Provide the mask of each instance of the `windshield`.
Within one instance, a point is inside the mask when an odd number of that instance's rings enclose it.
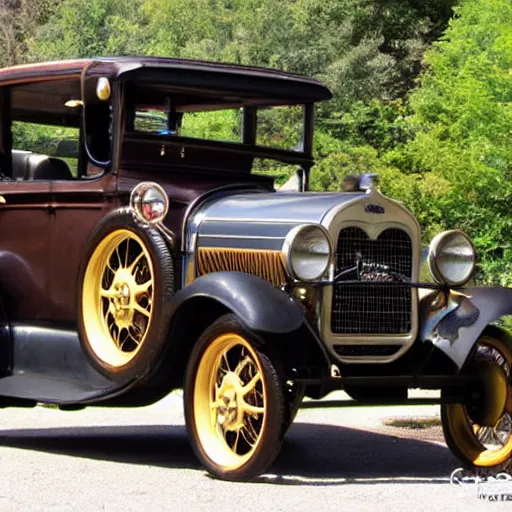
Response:
[[[192,101],[188,105],[185,101],[194,99],[175,96],[169,96],[159,101],[137,101],[133,103],[131,109],[133,117],[127,131],[171,137],[178,136],[204,140],[248,144],[264,147],[296,152],[302,151],[303,126],[304,122],[303,105],[249,106],[254,117],[254,130],[244,142],[244,122],[247,122],[244,105],[238,106],[218,104],[211,104],[212,98],[201,98],[202,105]]]

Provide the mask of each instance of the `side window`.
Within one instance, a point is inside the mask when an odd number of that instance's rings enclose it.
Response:
[[[11,127],[12,133],[12,177],[16,180],[56,180],[75,179],[78,175],[78,160],[79,132],[78,128],[58,126],[13,120]]]
[[[80,77],[65,79],[50,79],[43,81],[25,82],[8,88],[10,112],[7,128],[10,141],[12,172],[10,178],[16,180],[71,180],[79,178],[83,174],[81,153],[82,139],[80,131],[83,102],[81,100]]]

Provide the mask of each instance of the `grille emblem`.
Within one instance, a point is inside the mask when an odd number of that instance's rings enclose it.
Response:
[[[366,204],[364,210],[368,213],[380,214],[384,214],[385,212],[384,206],[383,208],[382,206],[375,204]]]

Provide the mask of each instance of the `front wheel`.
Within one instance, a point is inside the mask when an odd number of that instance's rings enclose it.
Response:
[[[445,404],[441,406],[441,419],[446,442],[451,451],[469,468],[481,471],[503,469],[507,469],[512,460],[512,346],[499,339],[484,335],[478,342],[477,349],[472,362],[472,367],[479,377],[480,385],[478,390],[480,398],[472,403],[462,404]]]
[[[194,348],[187,366],[184,389],[184,404],[187,427],[191,444],[200,461],[212,475],[225,480],[247,480],[255,478],[265,471],[275,459],[281,447],[281,432],[284,420],[284,403],[282,381],[275,366],[264,353],[256,337],[240,324],[235,315],[225,315],[216,321],[200,338]]]

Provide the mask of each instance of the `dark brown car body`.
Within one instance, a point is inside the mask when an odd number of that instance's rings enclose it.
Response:
[[[331,98],[329,90],[318,81],[274,70],[174,59],[129,57],[89,59],[27,65],[0,70],[0,166],[4,178],[0,184],[0,281],[6,325],[4,379],[0,380],[0,395],[67,405],[91,403],[149,403],[180,384],[189,348],[175,348],[142,378],[119,382],[98,373],[82,355],[77,324],[77,298],[87,242],[98,223],[110,212],[127,206],[134,186],[148,180],[158,182],[170,198],[169,212],[164,221],[175,265],[174,291],[186,288],[198,274],[196,269],[188,276],[185,266],[187,223],[191,214],[212,196],[249,193],[274,194],[274,179],[251,173],[255,158],[273,159],[299,167],[299,189],[306,192],[312,160],[314,103]],[[81,129],[77,177],[71,180],[56,176],[16,180],[12,173],[20,172],[11,156],[12,134],[9,127],[12,120],[44,122]],[[176,94],[178,107],[186,111],[233,107],[243,109],[241,144],[196,139],[181,136],[159,137],[134,132],[129,104],[160,102],[169,94]],[[300,148],[288,151],[256,145],[256,107],[298,105],[303,107],[303,136]],[[321,396],[332,388],[330,364],[334,362],[309,324],[293,320],[289,325],[307,331],[308,344],[315,348],[300,362],[309,368],[312,396]],[[384,366],[371,364],[346,368],[346,378],[372,378],[377,382],[383,373],[386,379],[408,368],[401,383],[412,384],[417,367],[424,364],[428,350],[423,342],[403,358]],[[456,349],[436,352],[441,361],[437,373],[452,373],[469,353],[469,342]],[[97,99],[96,87],[99,77],[108,79],[112,88],[108,103]],[[351,193],[324,200],[342,203],[356,197]],[[206,313],[194,336],[211,320]],[[425,340],[435,328],[427,322],[428,329],[420,334]],[[82,102],[77,109],[64,105],[67,100]],[[307,200],[296,205],[309,212]],[[448,307],[438,321],[450,312]],[[317,390],[315,382],[323,383]],[[170,340],[170,346],[180,345]]]
[[[176,290],[181,287],[181,255],[185,220],[191,209],[214,190],[240,190],[273,191],[273,178],[250,174],[254,156],[276,159],[301,166],[307,172],[311,166],[312,106],[314,102],[330,98],[330,92],[320,83],[302,77],[270,70],[158,58],[100,58],[26,65],[0,70],[0,167],[4,178],[0,184],[1,215],[0,280],[6,326],[2,348],[5,354],[2,370],[5,378],[0,381],[0,395],[29,400],[66,404],[103,400],[136,382],[113,383],[90,367],[82,355],[77,337],[77,316],[78,272],[84,256],[84,247],[95,226],[109,212],[128,204],[130,194],[136,184],[149,179],[160,183],[171,199],[165,225],[171,234],[176,266]],[[127,131],[126,111],[122,107],[132,79],[145,84],[159,83],[165,90],[194,91],[202,109],[209,96],[213,104],[244,105],[247,112],[242,145],[226,144],[177,137],[163,142]],[[79,161],[79,176],[73,180],[56,177],[16,180],[13,174],[19,171],[11,154],[12,135],[9,124],[14,120],[78,127],[82,132]],[[253,146],[255,139],[251,104],[264,105],[305,103],[306,129],[303,151],[289,152]],[[104,158],[98,157],[83,141],[92,133],[97,140],[108,137],[104,111],[87,113],[87,103],[94,105],[94,88],[98,77],[107,77],[111,83],[112,137],[110,146],[99,151]],[[83,98],[85,109],[64,107],[66,100]],[[179,377],[157,390],[157,396],[179,381]],[[142,401],[150,401],[155,398],[149,393]]]

